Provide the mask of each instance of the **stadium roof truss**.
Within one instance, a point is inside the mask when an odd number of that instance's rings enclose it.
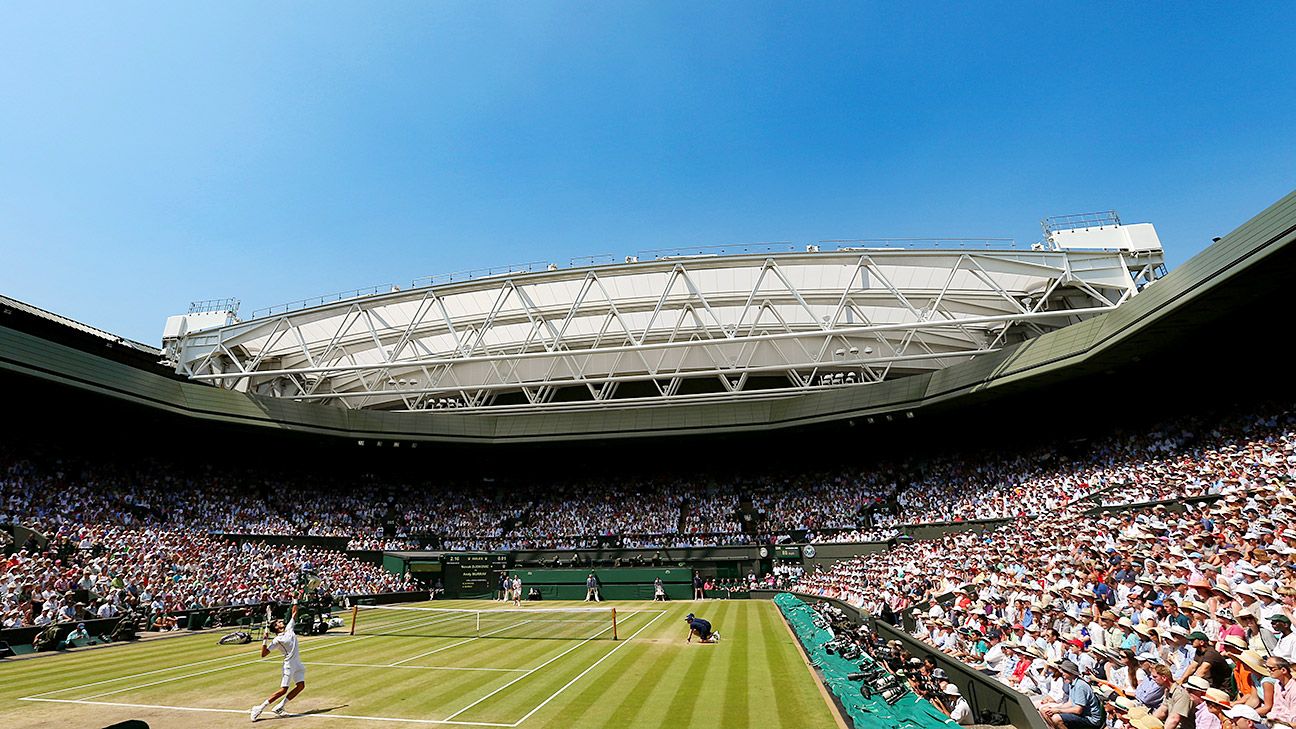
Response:
[[[701,256],[510,275],[354,298],[186,334],[167,344],[178,373],[228,389],[348,408],[413,411],[447,408],[490,411],[615,407],[797,395],[813,388],[862,386],[952,365],[1111,310],[1126,302],[1164,270],[1161,250],[931,250],[845,249],[837,251],[736,256]]]

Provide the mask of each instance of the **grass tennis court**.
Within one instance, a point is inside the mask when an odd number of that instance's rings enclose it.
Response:
[[[526,630],[514,627],[531,616],[504,623],[485,618],[481,629],[465,629],[464,618],[412,611],[362,611],[357,636],[336,629],[327,636],[301,637],[302,658],[307,668],[307,690],[289,706],[294,715],[283,719],[267,712],[257,725],[292,727],[474,726],[539,728],[582,727],[793,727],[813,729],[839,726],[812,674],[805,664],[773,603],[742,600],[674,603],[616,602],[619,641],[605,633],[555,625],[554,639],[539,619]],[[275,655],[259,660],[259,642],[241,646],[218,646],[219,633],[210,632],[51,657],[0,663],[0,725],[28,727],[98,727],[129,719],[143,719],[152,727],[226,727],[250,725],[249,710],[279,685],[280,661]],[[683,616],[690,611],[710,620],[724,637],[715,645],[686,644]],[[484,601],[437,601],[424,607],[490,609],[501,604]],[[533,608],[589,607],[580,603],[538,603]]]

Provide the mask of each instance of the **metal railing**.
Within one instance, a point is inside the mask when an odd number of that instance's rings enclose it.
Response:
[[[214,299],[195,301],[191,302],[187,313],[191,314],[217,312],[228,312],[236,316],[241,303],[237,298],[224,298],[222,299]]]
[[[467,281],[482,278],[517,273],[530,273],[549,270],[551,265],[548,261],[534,261],[524,263],[500,265],[449,273],[436,274],[420,277],[413,280],[412,287],[417,288]]]
[[[570,259],[570,268],[579,268],[614,263],[618,259],[612,254],[597,254],[595,255],[581,256]]]
[[[399,292],[400,288],[394,284],[377,285],[316,296],[254,310],[252,315],[253,319],[297,310],[348,299],[385,293]]]
[[[638,250],[634,257],[641,260],[667,260],[678,257],[737,255],[745,255],[761,253],[775,253],[794,252],[805,249],[790,242],[761,242],[749,244],[703,245],[669,248]]]
[[[900,238],[842,239],[822,240],[820,244],[835,244],[838,251],[848,251],[860,248],[903,249],[910,250],[943,250],[964,249],[993,250],[1016,249],[1017,245],[1015,238],[956,238],[902,237]]]
[[[1112,226],[1122,224],[1117,211],[1113,210],[1053,216],[1041,220],[1041,226],[1046,234],[1059,230]]]

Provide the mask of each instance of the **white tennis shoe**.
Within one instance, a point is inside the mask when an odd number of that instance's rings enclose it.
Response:
[[[266,704],[262,704],[253,708],[250,713],[250,717],[252,722],[256,722],[260,717],[266,706]]]

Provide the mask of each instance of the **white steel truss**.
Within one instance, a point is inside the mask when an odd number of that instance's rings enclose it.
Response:
[[[939,369],[1113,309],[1136,294],[1162,267],[1161,252],[1010,250],[969,251],[865,249],[755,256],[701,257],[529,273],[354,298],[184,335],[167,348],[179,373],[229,389],[351,408],[398,410],[611,407],[744,397],[784,397],[813,387],[861,385]]]

